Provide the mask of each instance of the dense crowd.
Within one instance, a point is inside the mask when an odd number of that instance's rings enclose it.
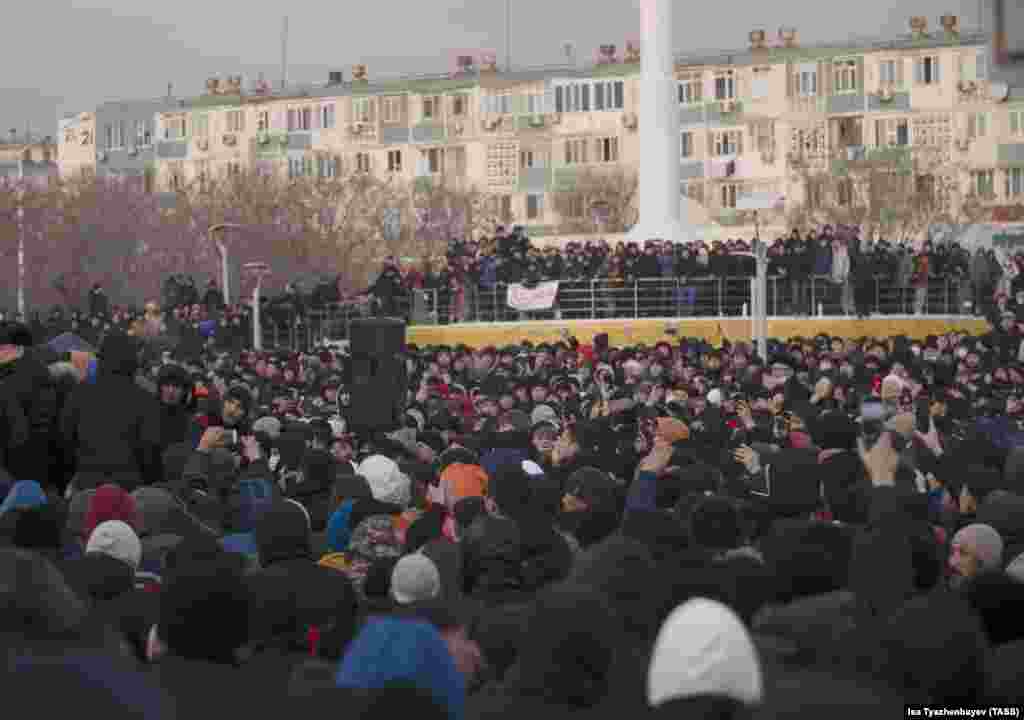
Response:
[[[771,341],[764,359],[744,344],[681,338],[647,347],[611,347],[608,338],[500,348],[408,347],[404,426],[366,431],[350,395],[348,356],[334,352],[264,353],[187,345],[111,327],[102,335],[96,360],[33,341],[31,328],[14,322],[0,326],[0,630],[5,641],[4,705],[50,716],[66,710],[111,718],[334,712],[357,718],[473,718],[671,716],[738,718],[902,711],[904,702],[939,707],[1021,703],[1024,628],[1024,382],[1020,324],[1009,315],[982,338],[955,331],[922,339],[813,337]]]

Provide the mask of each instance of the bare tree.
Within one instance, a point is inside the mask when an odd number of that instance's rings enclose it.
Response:
[[[560,219],[559,230],[565,233],[624,232],[636,222],[638,212],[636,204],[639,181],[635,171],[617,167],[611,170],[587,169],[577,176],[572,188],[556,190],[553,194],[553,206]]]
[[[793,227],[805,227],[829,223],[860,225],[869,236],[878,233],[894,241],[917,239],[924,236],[930,226],[940,223],[960,223],[977,219],[987,198],[978,198],[962,192],[959,182],[966,167],[950,157],[949,149],[938,145],[919,144],[911,146],[881,147],[853,152],[841,147],[824,163],[810,163],[791,157],[794,176],[804,188],[804,202],[791,207],[787,220]]]

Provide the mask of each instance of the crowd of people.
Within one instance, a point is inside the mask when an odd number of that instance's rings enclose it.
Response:
[[[864,710],[902,712],[906,704],[936,708],[1021,705],[1024,632],[1017,603],[1024,602],[1024,324],[1010,312],[980,338],[956,330],[920,339],[813,337],[772,340],[763,359],[748,344],[676,338],[651,346],[611,347],[608,337],[512,347],[407,347],[406,408],[401,426],[368,429],[352,399],[349,356],[332,350],[260,353],[133,332],[122,317],[99,335],[95,361],[39,343],[30,325],[0,324],[0,598],[6,706],[49,715],[70,709],[108,718],[331,711],[355,718],[467,718],[678,716],[707,718],[845,716]],[[164,323],[152,307],[133,323]]]

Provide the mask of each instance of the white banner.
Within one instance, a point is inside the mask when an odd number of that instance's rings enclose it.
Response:
[[[559,281],[541,282],[534,287],[527,287],[521,284],[509,284],[507,295],[507,303],[510,308],[520,311],[535,311],[552,309],[555,301],[559,285]]]

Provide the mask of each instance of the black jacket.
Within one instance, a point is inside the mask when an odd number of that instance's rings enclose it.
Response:
[[[77,387],[62,412],[61,431],[65,448],[74,456],[78,472],[113,473],[127,477],[137,475],[137,484],[157,481],[159,474],[160,425],[157,400],[136,384],[134,377],[137,367],[137,347],[132,337],[113,334],[107,338],[101,351],[100,372],[95,384],[84,384]]]

